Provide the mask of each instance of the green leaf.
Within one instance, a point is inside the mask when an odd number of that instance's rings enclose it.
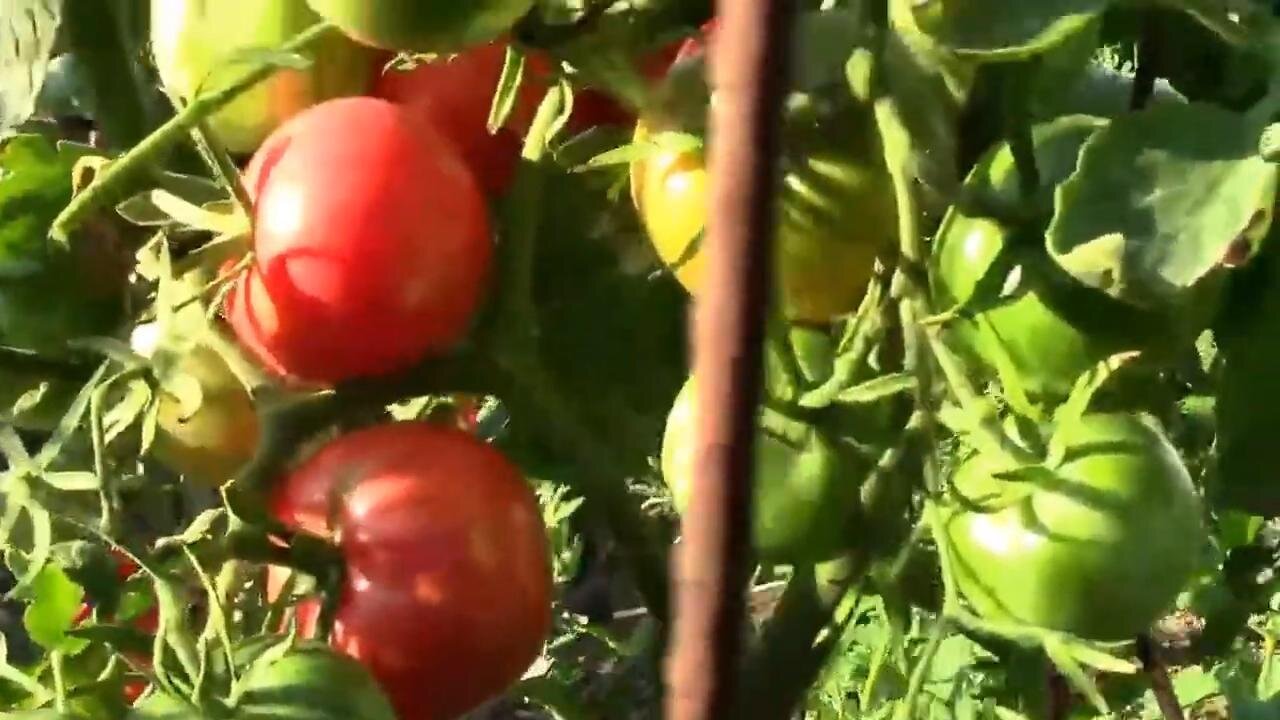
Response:
[[[835,402],[847,404],[871,404],[892,396],[898,394],[914,390],[917,385],[915,375],[908,373],[897,373],[880,376],[841,391],[835,398]],[[800,405],[805,406],[803,397]]]
[[[1260,128],[1252,128],[1242,115],[1204,104],[1157,106],[1118,118],[1085,142],[1077,170],[1056,192],[1054,217],[1047,231],[1046,243],[1053,258],[1073,277],[1114,297],[1139,306],[1166,307],[1189,303],[1190,289],[1240,251],[1239,243],[1245,243],[1245,257],[1250,256],[1271,223],[1271,205],[1275,201],[1277,169],[1257,155]]]
[[[493,98],[487,124],[489,134],[497,133],[506,123],[515,107],[519,97],[519,91],[522,85],[526,63],[524,55],[513,46],[508,45],[499,82]]]
[[[80,609],[84,593],[82,588],[70,580],[61,569],[52,564],[46,564],[23,593],[29,602],[23,617],[24,626],[32,640],[48,651],[76,652],[85,643],[67,636]]]
[[[1100,15],[1110,4],[1109,0],[1040,0],[1034,3],[1023,0],[894,0],[910,3],[912,17],[919,28],[943,46],[959,54],[977,56],[982,59],[1011,59],[1024,58],[1057,45]]]
[[[646,140],[622,146],[597,155],[575,170],[579,172],[640,161],[668,152],[681,153],[701,151],[704,140],[693,134],[671,131],[664,131],[651,136]]]
[[[1043,645],[1047,655],[1065,679],[1079,692],[1084,695],[1097,710],[1104,715],[1110,715],[1110,709],[1095,681],[1086,673],[1069,645],[1069,641],[1061,639],[1056,636],[1047,636]]]
[[[51,251],[48,246],[47,233],[54,217],[70,201],[72,193],[71,174],[76,161],[90,153],[82,146],[67,144],[60,146],[39,135],[17,135],[1,141],[0,150],[0,279],[21,278],[35,274],[49,262]]]
[[[27,120],[33,110],[47,70],[61,16],[62,0],[5,0],[3,11],[0,15],[0,134]]]

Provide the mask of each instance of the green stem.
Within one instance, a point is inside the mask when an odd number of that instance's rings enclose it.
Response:
[[[798,567],[773,614],[748,658],[743,674],[742,691],[738,699],[739,715],[750,720],[769,720],[791,716],[817,677],[840,636],[837,610],[850,592],[861,585],[869,566],[866,554],[858,554],[816,566]],[[827,641],[820,643],[817,639],[822,630],[830,630]]]
[[[242,182],[240,173],[223,147],[216,143],[206,120],[202,119],[191,131],[192,137],[202,158],[212,172],[215,179],[228,190],[240,211],[245,217],[252,218],[253,202]]]
[[[64,673],[64,656],[62,652],[56,651],[50,654],[50,665],[52,672],[54,687],[54,698],[55,708],[59,713],[63,713],[67,712],[67,691]]]
[[[1031,132],[1031,115],[1030,111],[1031,81],[1034,76],[1038,61],[1030,60],[1001,67],[999,85],[1004,114],[1004,134],[1010,146],[1018,176],[1020,192],[1023,198],[1029,200],[1037,195],[1042,182],[1034,151],[1034,143]]]
[[[894,714],[894,720],[913,720],[916,716],[915,709],[932,665],[942,641],[948,633],[950,622],[944,617],[939,617],[935,621],[922,654],[917,660],[910,678],[906,695],[900,702]]]
[[[146,172],[163,153],[184,140],[201,121],[227,105],[243,93],[269,78],[279,70],[275,64],[263,64],[245,71],[224,89],[199,96],[181,112],[138,143],[131,151],[108,165],[94,180],[86,190],[75,197],[54,221],[51,234],[58,242],[66,244],[70,235],[85,219],[88,215],[118,198],[131,182]],[[281,52],[297,52],[306,48],[334,29],[330,24],[321,22],[302,32],[280,48]]]

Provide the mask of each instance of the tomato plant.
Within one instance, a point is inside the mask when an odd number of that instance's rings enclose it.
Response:
[[[169,94],[188,103],[200,94],[220,90],[238,67],[242,69],[253,51],[272,51],[320,19],[302,0],[269,0],[265,2],[209,2],[205,0],[159,0],[151,4],[151,44],[159,73]],[[276,127],[301,111],[317,103],[337,96],[362,94],[373,80],[375,56],[371,51],[334,32],[317,42],[308,68],[282,70],[261,85],[246,92],[208,119],[209,126],[215,137],[234,153],[252,153]]]
[[[254,264],[229,297],[226,313],[238,336],[263,364],[285,376],[319,382],[333,382],[405,368],[429,352],[447,350],[466,332],[486,289],[492,252],[487,213],[474,177],[447,141],[434,130],[387,101],[363,98],[331,101],[310,110],[281,128],[258,152],[248,172],[248,186],[254,197]],[[427,187],[450,190],[446,193],[425,191]],[[406,285],[386,281],[404,277]]]
[[[1280,10],[1271,3],[804,0],[749,42],[746,22],[780,5],[674,0],[317,0],[4,1],[0,51],[0,715],[83,720],[138,718],[655,718],[701,680],[728,680],[717,718],[1061,720],[1273,719],[1280,690],[1280,494],[1275,487],[1280,258],[1274,215],[1280,175]],[[688,319],[712,295],[708,229],[740,231],[743,222],[711,197],[746,189],[773,205],[772,283],[760,327],[728,327],[758,347],[723,347]],[[699,459],[746,461],[733,447],[698,447],[708,416],[733,411],[754,442],[748,526],[736,529],[690,505]],[[758,147],[733,149],[724,125],[768,109],[777,135]],[[770,147],[772,187],[718,168],[719,157]],[[724,404],[695,408],[693,386],[732,361],[736,386]],[[725,647],[693,631],[714,613],[719,635],[742,641],[731,666],[691,658]],[[719,65],[778,57],[777,68]]]
[[[532,0],[483,0],[462,4],[439,0],[420,3],[391,2],[364,3],[353,0],[306,0],[322,16],[359,40],[381,48],[422,52],[447,52],[490,41],[505,31],[532,7]]]
[[[356,431],[326,445],[287,478],[274,498],[274,512],[285,524],[337,539],[346,564],[346,580],[334,625],[333,644],[368,666],[403,717],[450,718],[469,709],[516,680],[540,652],[549,629],[550,583],[544,528],[531,492],[517,470],[496,451],[461,431],[408,423]]]

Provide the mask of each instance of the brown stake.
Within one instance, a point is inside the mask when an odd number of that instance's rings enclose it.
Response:
[[[667,665],[666,717],[672,720],[717,720],[733,717],[732,704],[739,667],[748,567],[755,422],[759,392],[774,220],[773,196],[781,139],[781,107],[787,80],[790,32],[795,17],[792,0],[720,0],[711,64],[715,94],[711,119],[711,192],[705,282],[695,307],[696,457],[692,499],[673,567],[676,617]]]

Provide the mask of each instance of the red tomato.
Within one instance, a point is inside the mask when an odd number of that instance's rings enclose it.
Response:
[[[408,71],[387,70],[375,84],[374,95],[397,103],[409,109],[414,116],[433,125],[456,144],[487,193],[494,195],[503,193],[510,184],[521,149],[522,137],[532,121],[552,73],[552,63],[541,54],[527,54],[525,75],[515,106],[506,126],[494,134],[488,132],[487,123],[494,95],[500,80],[508,45],[506,41],[498,41],[420,64]],[[635,115],[603,91],[587,88],[577,92],[569,128],[577,133],[601,125],[628,127],[635,123]],[[682,44],[674,43],[643,58],[640,63],[642,72],[651,82],[663,78]]]
[[[246,186],[254,199],[254,264],[228,296],[225,312],[240,342],[267,367],[286,377],[325,384],[401,370],[430,353],[445,351],[464,335],[484,295],[493,255],[486,204],[473,175],[448,141],[432,128],[390,102],[372,98],[348,98],[326,102],[302,113],[275,132],[255,155],[246,174]]]
[[[492,135],[488,132],[487,123],[494,95],[502,73],[507,45],[502,42],[494,42],[454,55],[423,63],[408,71],[387,70],[375,85],[374,95],[403,105],[418,118],[432,124],[455,143],[486,191],[492,194],[501,193],[509,185],[521,147],[521,131],[527,127],[536,112],[542,93],[533,82],[524,82],[508,125]],[[530,70],[546,73],[546,69],[539,70],[530,62]]]
[[[545,530],[535,498],[517,469],[493,448],[460,430],[423,423],[396,423],[358,431],[332,441],[282,482],[272,504],[277,518],[291,526],[336,540],[347,566],[332,638],[333,645],[366,664],[404,719],[439,720],[456,717],[513,684],[540,652],[550,628],[551,581]],[[302,607],[304,626],[311,611]]]

